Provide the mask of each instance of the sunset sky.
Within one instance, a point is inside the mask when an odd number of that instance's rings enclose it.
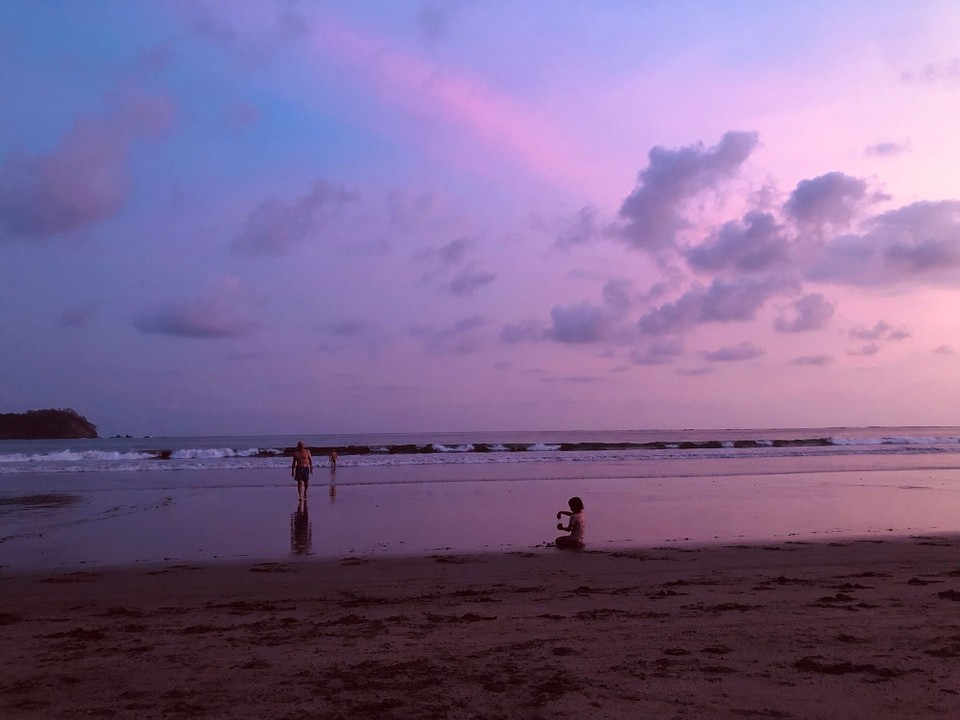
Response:
[[[109,434],[179,435],[960,424],[960,3],[851,1],[648,2],[565,0],[333,0],[326,2],[2,1],[0,21],[0,412],[73,407]]]

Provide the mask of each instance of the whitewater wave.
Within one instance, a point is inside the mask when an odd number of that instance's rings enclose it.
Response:
[[[460,435],[433,439],[421,436],[418,442],[397,442],[379,438],[357,436],[352,443],[322,444],[328,437],[316,436],[320,442],[307,443],[319,466],[334,449],[341,458],[341,464],[371,466],[458,463],[576,462],[593,460],[634,461],[662,459],[750,457],[760,456],[855,455],[869,453],[960,453],[960,433],[957,428],[944,428],[940,434],[907,428],[829,429],[790,431],[763,430],[747,431],[658,431],[627,433],[586,432],[565,434],[573,441],[561,441],[560,433],[545,433],[525,441],[517,433],[492,443],[483,438]],[[128,440],[107,439],[77,442],[8,442],[0,445],[0,474],[51,472],[94,472],[279,468],[288,463],[294,448],[266,445],[278,438],[264,437],[235,438],[237,445],[230,445],[231,438],[132,439]]]

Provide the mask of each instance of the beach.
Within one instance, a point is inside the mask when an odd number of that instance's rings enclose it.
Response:
[[[960,455],[953,428],[948,441],[872,430],[826,445],[743,447],[643,448],[639,457],[619,450],[446,453],[345,457],[335,473],[318,457],[306,504],[299,505],[286,458],[249,457],[184,439],[183,460],[159,460],[111,440],[79,455],[58,446],[28,453],[15,445],[0,481],[0,716],[26,718],[540,718],[568,715],[603,718],[960,718]],[[555,514],[573,494],[586,502],[586,550],[557,551]]]
[[[3,574],[0,710],[8,717],[379,718],[542,718],[564,716],[611,718],[956,718],[960,706],[960,537],[943,536],[877,540],[637,548],[625,551],[529,552],[227,564],[179,565]]]

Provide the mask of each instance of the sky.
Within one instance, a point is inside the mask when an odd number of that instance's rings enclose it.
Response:
[[[960,5],[955,2],[795,1],[363,0],[293,1],[1,0],[0,28],[0,412],[72,407],[97,425],[101,434],[204,435],[790,427],[960,424],[960,46]]]

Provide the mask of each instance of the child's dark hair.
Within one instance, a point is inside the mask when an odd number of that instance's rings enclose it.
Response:
[[[574,513],[578,513],[584,510],[584,504],[580,497],[575,496],[568,500],[568,504],[571,509]]]

